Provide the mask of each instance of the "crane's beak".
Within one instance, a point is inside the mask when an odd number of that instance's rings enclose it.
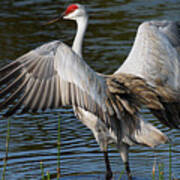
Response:
[[[44,24],[45,25],[53,24],[54,23],[63,19],[65,15],[65,12],[62,13],[62,14],[54,19],[51,20]]]

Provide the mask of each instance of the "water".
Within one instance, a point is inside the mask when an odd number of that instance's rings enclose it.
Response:
[[[61,171],[64,179],[103,179],[103,174],[105,170],[103,156],[90,131],[85,127],[74,117],[71,109],[60,109],[40,114],[28,114],[11,118],[11,131],[9,155],[6,177],[13,180],[28,179],[41,179],[40,162],[43,161],[45,172],[49,171],[52,177],[56,177],[57,157],[57,135],[58,117],[61,116]],[[106,73],[111,73],[117,69],[129,52],[138,26],[142,21],[153,19],[164,19],[179,20],[180,1],[176,0],[155,0],[144,1],[136,0],[125,0],[103,1],[93,0],[88,2],[81,1],[81,3],[86,4],[90,17],[89,25],[84,44],[84,58],[92,68],[99,72]],[[67,5],[74,1],[40,0],[1,0],[0,13],[0,66],[30,50],[46,42],[59,38],[71,46],[75,30],[75,23],[68,21],[44,27],[43,24],[63,11]],[[151,179],[151,173],[153,164],[156,158],[157,163],[164,163],[165,179],[168,179],[168,145],[163,145],[153,150],[149,148],[136,146],[131,149],[130,160],[133,176],[139,180]],[[180,133],[176,130],[170,130],[163,126],[146,112],[143,117],[148,120],[158,127],[173,139],[172,156],[172,170],[174,177],[180,178]],[[3,158],[5,155],[5,142],[7,127],[7,120],[1,117],[0,128],[0,172],[2,172]],[[114,147],[110,147],[110,159],[113,171],[117,178],[123,169],[123,165],[118,153]]]

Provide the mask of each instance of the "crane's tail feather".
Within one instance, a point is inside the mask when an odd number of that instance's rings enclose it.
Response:
[[[154,126],[149,123],[146,123],[142,120],[140,120],[140,128],[136,130],[135,129],[134,136],[135,140],[140,144],[146,145],[152,147],[154,147],[158,145],[163,144],[169,141],[168,137],[158,129],[154,127]]]

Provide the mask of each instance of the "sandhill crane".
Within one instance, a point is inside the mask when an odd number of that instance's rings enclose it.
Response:
[[[106,168],[106,179],[112,179],[112,173],[108,157],[108,144],[115,143],[125,165],[127,173],[129,179],[132,179],[128,158],[128,150],[130,146],[139,144],[153,147],[168,141],[167,136],[150,124],[143,121],[140,115],[139,111],[142,105],[146,106],[160,121],[170,127],[179,128],[180,121],[179,116],[179,84],[178,80],[179,76],[179,37],[178,24],[167,21],[155,21],[143,23],[139,28],[135,42],[131,52],[124,64],[114,75],[103,75],[95,72],[86,64],[82,57],[82,45],[84,36],[88,21],[88,16],[84,7],[79,4],[73,4],[68,6],[63,16],[64,19],[75,20],[77,24],[77,31],[72,48],[58,40],[47,43],[23,55],[4,67],[0,68],[0,98],[3,98],[0,102],[0,109],[7,109],[3,116],[10,116],[16,113],[24,113],[30,111],[34,112],[40,110],[45,110],[49,108],[57,108],[67,105],[72,105],[75,113],[80,120],[92,131],[101,149],[104,153]],[[60,17],[50,22],[59,21]]]

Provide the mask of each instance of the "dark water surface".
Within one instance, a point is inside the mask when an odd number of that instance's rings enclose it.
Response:
[[[41,179],[40,161],[43,161],[45,171],[49,171],[52,177],[56,177],[57,157],[57,134],[58,118],[61,113],[61,171],[64,179],[103,179],[103,174],[105,170],[103,157],[90,131],[79,122],[73,115],[72,110],[60,109],[40,114],[28,114],[11,118],[11,133],[8,165],[6,175],[7,179],[17,180],[18,179]],[[90,15],[90,21],[84,44],[84,58],[92,68],[100,72],[107,73],[111,73],[117,69],[127,55],[131,47],[138,25],[145,20],[156,19],[164,19],[179,20],[180,14],[180,0],[147,0],[143,1],[137,0],[105,0],[101,1],[95,0],[90,1],[78,1],[87,6],[88,11]],[[42,0],[0,0],[0,66],[16,58],[31,49],[51,40],[59,39],[71,45],[75,31],[75,22],[63,22],[53,25],[44,27],[43,24],[63,11],[65,7],[74,1]],[[164,163],[164,173],[165,179],[168,179],[168,164],[169,160],[168,145],[162,145],[154,150],[144,147],[136,146],[131,149],[130,160],[133,176],[140,180],[151,179],[151,173],[154,162],[160,163]],[[174,177],[180,178],[180,131],[167,129],[163,126],[150,115],[144,111],[144,118],[158,127],[173,139],[172,156],[172,172]],[[5,155],[5,142],[7,127],[7,119],[3,119],[0,115],[0,175],[2,171],[3,159]],[[113,170],[118,176],[123,169],[122,161],[114,147],[110,147],[110,158]]]

